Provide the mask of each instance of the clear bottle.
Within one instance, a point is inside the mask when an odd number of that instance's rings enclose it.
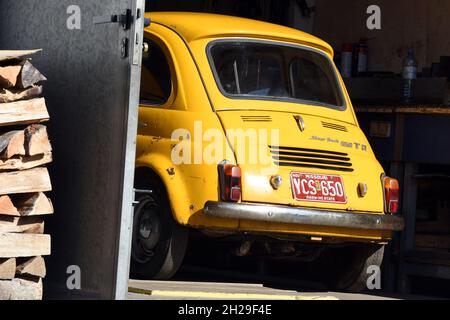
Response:
[[[409,49],[407,56],[404,61],[403,68],[403,93],[402,97],[403,103],[408,104],[412,103],[413,97],[413,92],[414,80],[417,79],[417,61],[415,60],[414,53],[413,49]]]

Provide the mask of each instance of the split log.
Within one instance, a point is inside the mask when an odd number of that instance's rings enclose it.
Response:
[[[10,197],[6,195],[4,196],[0,196],[0,214],[4,215],[15,216],[20,216],[20,214],[19,212],[13,203]]]
[[[0,173],[0,194],[4,195],[11,194],[28,193],[41,192],[52,191],[51,183],[48,171],[46,168],[35,168],[33,169],[15,172],[8,172]]]
[[[9,88],[14,87],[17,85],[19,77],[21,73],[22,67],[21,65],[17,66],[12,66],[0,67],[0,87],[5,88]]]
[[[16,275],[26,275],[44,278],[46,277],[46,268],[44,258],[40,256],[31,258],[27,259],[24,259],[26,260],[18,264],[16,270]]]
[[[51,251],[51,240],[50,235],[36,234],[5,233],[0,233],[0,257],[7,258],[29,257],[38,256],[43,256],[50,255]]]
[[[44,194],[43,192],[29,195],[18,195],[14,197],[14,202],[18,211],[21,216],[29,216],[48,215],[54,213],[53,205],[49,198]]]
[[[16,260],[15,258],[3,259],[4,258],[0,259],[0,280],[10,279],[14,279],[16,272]]]
[[[37,69],[31,64],[29,60],[24,60],[21,64],[22,68],[18,78],[17,81],[16,87],[25,89],[30,87],[40,82],[45,81],[48,79]]]
[[[36,217],[18,217],[4,216],[0,216],[0,233],[19,233],[40,234],[44,234],[44,221],[42,217],[34,216]]]
[[[18,217],[49,215],[54,213],[52,202],[48,199],[44,193],[34,193],[30,194],[21,194],[9,196],[5,195],[0,197],[0,215]]]
[[[25,129],[25,148],[27,156],[33,156],[43,154],[47,154],[52,152],[52,148],[49,140],[46,126],[37,124],[32,125]]]
[[[0,104],[0,126],[14,125],[21,124],[28,124],[46,121],[49,119],[49,115],[47,109],[44,98],[36,98],[36,99],[20,101],[8,103]]]
[[[18,131],[14,131],[8,132],[0,136],[0,158],[4,159],[8,159],[14,156],[19,155],[25,155],[25,132],[22,130]]]
[[[22,100],[26,100],[37,97],[42,95],[43,89],[42,91],[42,86],[33,86],[31,87],[23,90],[17,89],[3,89],[0,93],[0,103],[7,103]]]
[[[42,154],[34,156],[20,156],[9,159],[4,160],[0,159],[0,171],[11,170],[25,170],[30,169],[44,165],[52,162],[52,153]]]
[[[0,280],[0,300],[42,300],[43,290],[42,279],[38,278],[36,281],[16,278],[12,280]]]
[[[4,61],[8,60],[21,58],[27,56],[32,55],[41,51],[41,49],[36,49],[38,50],[4,50],[0,51],[0,61]]]

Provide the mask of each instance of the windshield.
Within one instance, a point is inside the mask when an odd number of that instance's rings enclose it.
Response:
[[[335,72],[329,60],[326,56],[315,51],[296,46],[282,45],[259,42],[243,41],[221,41],[211,44],[209,53],[213,70],[222,93],[231,98],[269,99],[276,100],[284,99],[300,101],[302,103],[318,105],[324,105],[338,108],[342,107],[344,103]]]

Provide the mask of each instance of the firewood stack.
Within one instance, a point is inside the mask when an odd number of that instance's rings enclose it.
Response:
[[[41,97],[42,91],[42,82],[47,79],[31,64],[30,60],[25,58],[38,51],[0,51],[0,300],[30,299],[35,300],[42,299],[42,280],[46,275],[46,269],[43,257],[50,254],[50,236],[44,234],[44,216],[53,213],[53,205],[44,193],[52,190],[48,169],[44,166],[52,161],[52,150],[44,123],[49,120],[45,99]]]

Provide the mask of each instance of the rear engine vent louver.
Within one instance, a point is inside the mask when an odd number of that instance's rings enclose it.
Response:
[[[349,172],[353,172],[351,160],[347,153],[336,152],[323,150],[309,149],[289,147],[283,147],[269,146],[275,165],[286,167],[295,167],[312,168],[337,171]]]
[[[322,121],[322,126],[325,128],[341,131],[346,132],[348,132],[348,129],[344,126],[328,122],[326,122]]]
[[[271,116],[248,116],[242,115],[241,118],[243,121],[244,122],[272,122],[272,120]]]

